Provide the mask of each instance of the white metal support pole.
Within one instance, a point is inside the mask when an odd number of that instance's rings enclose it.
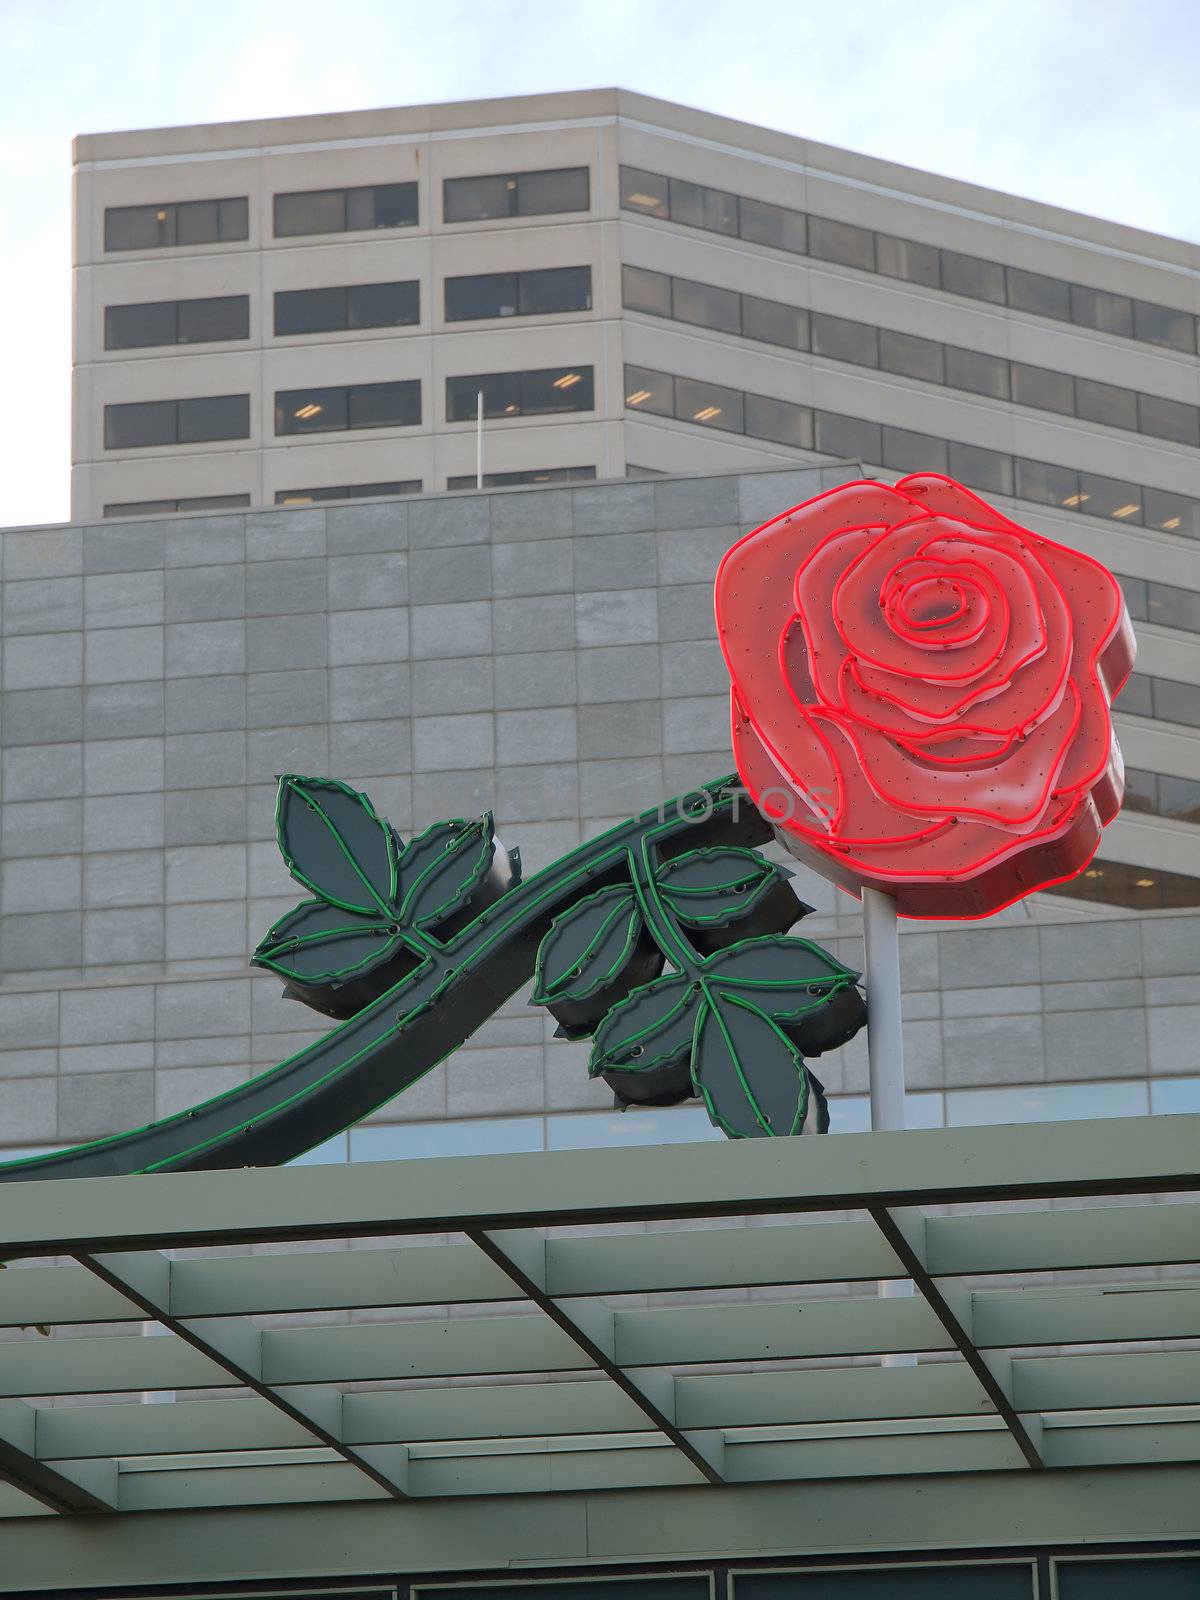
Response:
[[[483,486],[483,433],[484,399],[483,391],[479,390],[477,394],[476,476],[476,488],[480,490]]]
[[[881,891],[865,886],[862,891],[868,1012],[868,1047],[871,1125],[872,1131],[899,1130],[905,1127],[905,1084],[900,974],[898,918],[894,899]],[[913,1286],[909,1279],[880,1280],[878,1293],[884,1298],[912,1296]],[[885,1354],[880,1358],[883,1366],[908,1366],[917,1363],[914,1354]]]

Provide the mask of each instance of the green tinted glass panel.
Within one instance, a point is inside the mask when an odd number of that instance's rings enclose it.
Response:
[[[953,1565],[949,1563],[932,1567],[881,1566],[875,1569],[835,1570],[735,1575],[733,1600],[1033,1600],[1033,1564],[993,1565]]]
[[[710,1587],[708,1573],[687,1577],[660,1579],[640,1576],[604,1581],[540,1582],[468,1585],[445,1591],[445,1600],[710,1600]],[[413,1600],[433,1600],[440,1591],[435,1587],[413,1588]]]
[[[1135,1593],[1142,1600],[1196,1600],[1200,1593],[1200,1557],[1178,1559],[1144,1559],[1070,1562],[1057,1564],[1057,1592],[1060,1600],[1126,1600]]]

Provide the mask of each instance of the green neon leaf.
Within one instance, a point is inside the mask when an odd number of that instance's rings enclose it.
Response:
[[[799,1133],[807,1107],[808,1079],[801,1053],[776,1023],[740,995],[710,990],[706,984],[705,1000],[697,1018],[692,1060],[692,1078],[697,1093],[703,1099],[711,1120],[731,1138],[795,1135]]]
[[[700,987],[686,977],[672,974],[634,990],[626,999],[612,1009],[596,1031],[588,1070],[591,1077],[615,1070],[642,1073],[668,1067],[686,1058],[691,1046]]]
[[[642,928],[642,920],[633,891],[626,885],[613,886],[586,897],[555,918],[538,951],[531,1003],[549,1005],[555,1002],[581,1000],[602,990],[617,980],[630,961]]]
[[[396,840],[389,826],[377,815],[368,797],[337,781],[288,774],[280,777],[275,824],[280,850],[292,876],[328,904],[366,916],[393,916],[397,884]]]
[[[458,819],[437,823],[409,842],[399,858],[400,920],[409,926],[430,927],[463,908],[488,875],[494,852],[494,824],[491,812],[473,820]]]
[[[253,954],[252,964],[276,971],[286,979],[308,985],[357,977],[390,959],[402,944],[399,927],[380,918],[367,919],[320,901],[303,902],[274,925]]]
[[[656,873],[657,883],[664,899],[681,922],[690,927],[723,926],[745,916],[775,888],[788,882],[787,876],[775,865],[751,850],[735,847],[716,847],[690,851],[667,862]]]
[[[725,992],[735,993],[777,1020],[798,1017],[819,1007],[840,991],[853,986],[860,975],[811,941],[780,935],[747,939],[709,956],[704,964],[704,977]]]

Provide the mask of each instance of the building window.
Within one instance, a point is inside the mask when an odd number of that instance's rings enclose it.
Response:
[[[947,346],[945,350],[946,384],[950,387],[999,399],[1009,400],[1011,394],[1008,362],[1001,358],[953,346]]]
[[[138,502],[112,503],[104,505],[103,514],[106,519],[168,514],[180,512],[243,509],[250,505],[250,496],[246,494],[221,495]]]
[[[576,368],[557,368],[515,372],[457,376],[446,379],[447,422],[473,421],[477,414],[477,397],[481,391],[484,398],[484,416],[492,418],[517,417],[594,410],[593,367],[585,366]]]
[[[1011,366],[1013,398],[1018,404],[1068,415],[1075,413],[1074,386],[1071,376],[1015,362]]]
[[[419,379],[393,382],[314,388],[277,392],[275,398],[275,433],[281,435],[378,428],[418,426],[421,421],[421,387]]]
[[[423,487],[422,480],[398,481],[279,490],[275,492],[274,501],[275,505],[303,505],[317,502],[336,501],[351,499],[420,494]]]
[[[877,367],[879,363],[877,330],[872,326],[843,318],[813,313],[810,318],[813,354],[862,366]]]
[[[816,424],[816,448],[821,452],[843,459],[857,460],[869,464],[881,464],[882,453],[881,428],[879,424],[828,412],[818,411],[815,416]]]
[[[1013,462],[1010,456],[981,447],[951,441],[949,445],[949,475],[964,483],[985,493],[1013,495]]]
[[[1003,305],[1006,297],[1004,268],[998,264],[949,250],[942,249],[941,253],[942,287],[949,292],[962,296]]]
[[[936,247],[883,234],[876,234],[876,270],[882,275],[924,286],[937,288],[941,286],[940,253]]]
[[[737,433],[744,433],[744,397],[740,391],[704,380],[696,380],[677,377],[675,381],[675,415],[680,420]]]
[[[620,203],[622,208],[639,212],[665,220],[670,217],[669,196],[669,180],[665,177],[622,165],[620,172]]]
[[[736,292],[675,277],[673,281],[672,313],[676,320],[723,332],[738,334],[741,330],[740,296]]]
[[[420,292],[418,280],[360,284],[341,287],[276,292],[274,298],[274,332],[277,337],[366,328],[417,325],[420,320]]]
[[[447,321],[486,319],[525,315],[544,315],[591,310],[591,268],[585,266],[453,277],[445,279],[445,315]]]
[[[738,232],[738,198],[731,193],[695,183],[671,178],[670,183],[670,198],[671,220],[684,225],[736,237]]]
[[[879,335],[879,365],[884,371],[940,385],[946,383],[944,349],[940,343],[920,337],[880,328]]]
[[[108,405],[104,409],[105,450],[120,450],[249,438],[249,394],[232,395]]]
[[[1081,508],[1082,499],[1079,487],[1078,473],[1074,469],[1019,458],[1016,462],[1016,493],[1019,498],[1040,504],[1064,506],[1076,510]]]
[[[647,314],[669,318],[672,313],[672,280],[670,276],[659,272],[627,265],[622,268],[622,301],[626,308]]]
[[[447,179],[443,182],[443,219],[446,224],[585,211],[590,207],[589,172],[587,167]]]
[[[274,232],[276,237],[285,237],[415,226],[418,221],[418,185],[414,182],[348,188],[281,193],[274,196]]]
[[[1146,488],[1143,495],[1144,526],[1200,538],[1200,500],[1155,489]]]
[[[246,196],[220,199],[109,208],[105,210],[105,252],[196,246],[219,242],[245,241],[248,237],[248,201]]]
[[[597,475],[595,466],[581,466],[484,473],[483,478],[483,488],[493,488],[528,485],[568,483],[594,481]],[[447,490],[471,489],[477,487],[475,473],[451,476],[447,480]]]
[[[1007,292],[1008,304],[1018,310],[1058,320],[1071,321],[1069,285],[1061,280],[1034,272],[1008,267],[1007,272]]]
[[[1071,320],[1081,326],[1127,338],[1134,338],[1133,303],[1130,297],[1072,283],[1069,287],[1070,294]]]
[[[781,303],[744,294],[741,298],[742,310],[742,333],[744,337],[792,349],[804,351],[810,348],[809,315],[807,311]]]
[[[745,399],[745,432],[749,436],[801,449],[813,449],[813,413],[809,407],[755,394],[746,394]]]
[[[814,258],[872,273],[875,269],[874,235],[870,230],[825,218],[810,217],[808,229],[809,252]]]
[[[945,474],[948,470],[948,446],[945,441],[908,430],[885,425],[882,430],[882,465],[889,470],[906,473],[937,472]]]
[[[625,403],[628,408],[652,414],[670,417],[674,415],[674,379],[667,374],[626,364],[625,371]]]
[[[1200,444],[1200,410],[1194,405],[1147,394],[1139,393],[1137,397],[1138,416],[1140,432],[1154,437],[1195,447]]]
[[[1136,392],[1109,384],[1077,377],[1074,382],[1076,414],[1082,419],[1132,431],[1138,431],[1138,411]]]
[[[105,308],[105,349],[112,350],[244,339],[249,337],[249,296],[229,296],[198,299],[109,306]]]
[[[1171,308],[1135,300],[1133,304],[1134,337],[1138,340],[1188,353],[1196,353],[1196,320],[1189,313]]]
[[[807,219],[805,214],[769,203],[743,197],[738,202],[739,236],[750,242],[765,245],[792,253],[807,254]]]

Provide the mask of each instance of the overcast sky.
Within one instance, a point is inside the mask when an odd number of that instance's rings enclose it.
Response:
[[[252,0],[0,0],[0,268],[5,382],[0,387],[0,526],[61,520],[69,513],[70,139],[87,132],[616,85],[1162,232],[1200,241],[1200,94],[1200,0],[765,0]]]

